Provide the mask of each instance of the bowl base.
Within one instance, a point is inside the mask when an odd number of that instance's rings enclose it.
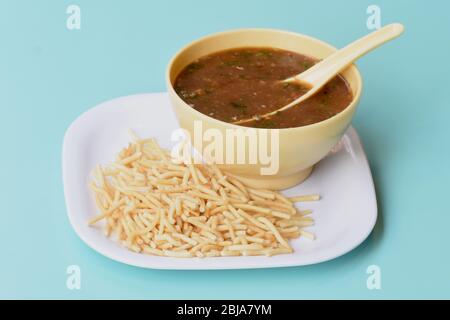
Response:
[[[268,176],[248,176],[242,175],[236,176],[228,172],[229,175],[237,178],[248,187],[260,189],[281,190],[290,188],[301,183],[307,179],[310,175],[314,167],[312,166],[308,168],[296,173],[291,175],[278,177]]]

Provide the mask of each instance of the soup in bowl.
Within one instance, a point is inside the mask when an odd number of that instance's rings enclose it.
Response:
[[[299,183],[308,177],[314,165],[322,159],[340,139],[349,125],[358,104],[362,87],[361,75],[353,64],[332,80],[319,92],[297,106],[268,118],[262,118],[258,116],[277,110],[308,91],[308,87],[303,84],[282,81],[309,68],[317,61],[333,53],[336,49],[322,41],[303,35],[285,31],[261,29],[244,29],[210,35],[190,44],[177,53],[168,66],[166,78],[170,100],[181,127],[185,130],[197,151],[211,158],[230,175],[237,174],[248,186],[261,188],[284,189]]]

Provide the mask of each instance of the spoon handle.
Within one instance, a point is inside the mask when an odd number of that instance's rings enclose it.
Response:
[[[386,26],[364,37],[357,40],[323,60],[304,72],[292,78],[312,85],[314,89],[318,88],[319,89],[341,71],[351,64],[360,57],[383,44],[401,35],[404,29],[403,25],[396,23]]]

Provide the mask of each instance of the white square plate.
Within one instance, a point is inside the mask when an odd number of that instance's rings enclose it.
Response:
[[[105,102],[84,113],[73,122],[65,134],[63,149],[63,170],[64,190],[68,215],[73,228],[82,240],[93,249],[110,258],[127,264],[141,267],[159,269],[230,269],[279,267],[307,265],[326,261],[347,253],[363,242],[373,229],[377,216],[376,198],[370,170],[367,160],[356,131],[350,127],[341,141],[328,156],[316,166],[311,176],[302,184],[283,192],[288,195],[319,193],[323,197],[319,202],[301,203],[301,209],[313,209],[314,226],[308,229],[318,237],[313,241],[303,238],[291,241],[295,253],[268,257],[169,258],[135,253],[122,247],[117,243],[105,237],[100,228],[88,226],[88,220],[97,214],[94,200],[88,186],[92,171],[96,164],[105,164],[114,159],[117,152],[129,143],[128,129],[132,129],[142,137],[155,137],[162,146],[168,148],[172,146],[170,139],[172,131],[178,127],[177,122],[165,93],[153,93],[120,98]]]

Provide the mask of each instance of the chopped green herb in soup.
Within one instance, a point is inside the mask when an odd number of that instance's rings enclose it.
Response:
[[[240,48],[215,53],[201,58],[187,66],[178,76],[175,81],[175,90],[182,99],[198,111],[211,117],[227,122],[233,122],[258,116],[278,109],[286,105],[307,92],[308,88],[297,83],[280,81],[300,73],[314,65],[316,60],[307,56],[292,52],[273,48]],[[341,76],[337,76],[326,85],[317,94],[291,109],[278,113],[269,119],[255,120],[242,124],[249,127],[270,128],[286,128],[303,126],[319,122],[327,119],[342,111],[349,105],[353,98],[350,88],[346,82]]]

